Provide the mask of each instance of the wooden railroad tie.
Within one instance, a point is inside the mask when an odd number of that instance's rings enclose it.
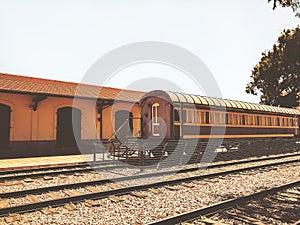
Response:
[[[131,195],[135,197],[141,198],[145,198],[149,196],[144,192],[133,191],[135,192],[131,192]]]
[[[6,223],[10,223],[8,224],[15,222],[22,220],[21,219],[20,215],[18,214],[9,214],[5,219]]]
[[[45,208],[41,210],[42,213],[46,215],[48,215],[57,214],[58,212],[56,209],[52,208]]]
[[[110,196],[108,199],[113,202],[118,203],[116,202],[124,201],[124,199],[120,197],[116,196],[112,195],[114,196]]]
[[[148,190],[150,192],[154,194],[158,194],[162,193],[162,191],[158,189],[154,189],[152,188]]]
[[[181,189],[180,188],[176,186],[165,186],[165,190],[166,189],[173,191],[177,191]]]
[[[224,223],[213,220],[209,218],[204,218],[200,220],[202,221],[200,222],[204,222],[205,224],[218,225],[227,225]]]
[[[87,200],[83,203],[87,206],[90,207],[100,206],[100,202],[95,200]]]
[[[113,189],[117,189],[122,188],[122,186],[118,184],[113,183],[109,183],[105,185],[107,185],[107,186]]]
[[[64,205],[64,209],[65,208],[70,211],[72,211],[76,210],[76,206],[73,204],[72,203]]]
[[[46,194],[52,199],[60,199],[61,198],[61,194],[60,196],[59,192],[50,192]]]
[[[24,183],[21,181],[8,181],[6,182],[0,183],[0,186],[14,186],[21,185]]]
[[[77,191],[73,190],[69,190],[67,189],[63,191],[65,192],[65,193],[71,197],[76,196],[82,195]]]
[[[90,192],[95,193],[99,192],[99,191],[96,187],[90,186],[84,188],[90,191]]]
[[[51,176],[47,176],[43,177],[43,180],[53,180],[53,177]]]
[[[1,200],[0,201],[0,208],[6,208],[10,205],[9,204],[7,199],[3,199]]]
[[[24,182],[29,183],[34,182],[34,179],[30,178],[26,178],[25,180],[24,178]]]
[[[39,198],[33,195],[28,195],[27,197],[26,195],[26,200],[30,202],[28,203],[36,203],[41,201],[38,199]]]

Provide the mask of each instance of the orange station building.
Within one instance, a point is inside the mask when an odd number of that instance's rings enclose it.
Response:
[[[128,115],[133,119],[129,119],[129,125],[133,135],[139,135],[140,127],[140,109],[138,103],[144,93],[141,92],[67,82],[29,77],[0,73],[0,158],[8,158],[75,154],[80,153],[77,146],[79,143],[81,152],[89,152],[92,148],[92,143],[96,140],[100,139],[105,140],[112,138],[116,130],[121,127]]]

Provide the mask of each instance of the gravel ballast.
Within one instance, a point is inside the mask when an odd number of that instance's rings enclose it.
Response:
[[[300,175],[300,162],[286,165],[277,166],[272,169],[266,169],[246,172],[209,179],[176,185],[168,187],[163,187],[120,196],[116,198],[107,198],[96,200],[99,206],[89,207],[83,202],[75,204],[76,208],[74,211],[70,211],[64,207],[59,207],[55,208],[55,214],[47,215],[39,211],[20,215],[21,221],[12,222],[11,224],[112,224],[145,224],[156,220],[202,207],[231,198],[246,195],[294,181],[299,179]],[[6,218],[1,218],[4,222]]]

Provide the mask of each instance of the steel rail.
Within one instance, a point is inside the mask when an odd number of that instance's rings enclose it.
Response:
[[[195,210],[170,217],[154,222],[146,224],[149,225],[172,225],[179,224],[182,222],[190,221],[198,218],[202,216],[213,214],[221,210],[228,209],[234,207],[234,206],[244,204],[252,200],[254,200],[265,197],[269,195],[278,193],[279,192],[290,188],[295,187],[300,185],[300,180],[297,180],[299,181],[289,183],[284,185],[278,186],[277,187],[262,191],[252,194],[249,195],[236,198],[223,201],[219,203],[213,204],[209,206],[200,208]]]
[[[155,188],[167,185],[173,185],[184,182],[189,182],[195,180],[211,178],[227,175],[229,174],[243,172],[248,170],[252,170],[265,168],[290,163],[300,162],[300,160],[291,160],[289,161],[272,163],[261,165],[253,166],[225,171],[212,173],[211,174],[201,175],[159,182],[157,183],[145,184],[116,189],[81,195],[61,198],[60,199],[50,200],[34,203],[27,204],[4,208],[0,208],[0,216],[9,214],[10,213],[18,213],[32,211],[40,209],[45,207],[52,206],[57,206],[72,202],[79,202],[88,199],[97,199],[114,195],[122,195],[127,194],[133,191],[138,191],[145,190],[151,188]],[[12,192],[4,193],[0,194],[0,198],[4,198],[17,197],[23,196],[31,194],[39,194],[51,191],[64,190],[62,189],[72,188],[85,187],[83,186],[102,184],[115,181],[116,182],[128,180],[148,177],[154,174],[144,174],[142,175],[137,175],[128,177],[124,177],[116,178],[112,180],[107,179],[89,182],[85,182],[81,183],[47,187],[43,188],[26,190],[17,192]],[[166,174],[168,172],[161,172]]]
[[[65,167],[55,167],[51,170],[63,169],[61,171],[57,171],[43,172],[29,174],[30,170],[25,170],[27,174],[18,175],[6,176],[0,177],[0,182],[2,182],[10,180],[18,180],[28,178],[37,178],[47,176],[54,176],[62,174],[80,173],[94,171],[110,170],[115,169],[128,167],[131,168],[135,168],[134,166],[128,165],[116,165],[112,166],[104,167],[105,164],[98,164],[94,166],[84,165],[88,168],[79,169],[75,169],[65,170]],[[213,165],[209,165],[206,167],[198,166],[191,168],[187,169],[183,169],[173,170],[173,174],[174,172],[178,172],[182,173],[185,172],[189,172],[200,169],[212,168],[216,168],[226,166],[242,164],[256,162],[273,160],[286,158],[298,156],[300,155],[300,153],[295,153],[297,154],[282,155],[278,156],[274,156],[267,158],[260,158],[247,160],[243,160],[232,162],[227,162]],[[41,168],[39,171],[43,171]],[[113,162],[110,163],[113,164]],[[152,167],[155,168],[155,166]],[[69,167],[66,168],[69,169]],[[1,176],[1,171],[0,174]]]
[[[14,175],[10,176],[6,176],[0,177],[0,182],[2,182],[10,180],[19,180],[27,178],[38,178],[46,176],[54,176],[64,174],[70,174],[88,172],[95,171],[109,170],[114,169],[127,167],[125,165],[121,165],[107,166],[108,167],[100,165],[102,166],[93,167],[87,166],[87,168],[65,170],[65,168],[62,168],[63,170],[58,171],[40,172],[29,174]]]
[[[139,174],[140,175],[125,176],[109,179],[104,179],[92,181],[82,182],[62,185],[45,187],[38,188],[12,192],[0,193],[0,199],[16,197],[20,197],[32,194],[40,194],[52,191],[58,191],[62,190],[67,189],[81,188],[89,186],[101,185],[114,182],[119,182],[132,180],[153,177],[165,176],[177,173],[177,174],[197,171],[200,168],[195,167],[189,169],[174,171],[167,171],[155,173]],[[291,161],[277,162],[268,164],[253,166],[237,169],[230,170],[209,174],[190,177],[191,180],[203,178],[210,178],[211,176],[226,175],[232,173],[240,172],[244,170],[247,170],[267,167],[281,165],[285,163],[291,163],[300,162],[300,159],[289,160]],[[187,178],[182,178],[185,179]]]
[[[68,163],[62,164],[60,164],[56,166],[49,165],[45,167],[33,168],[29,168],[33,166],[28,166],[28,168],[24,169],[14,169],[4,170],[0,171],[0,176],[12,174],[21,173],[28,173],[44,171],[53,170],[66,169],[70,169],[86,167],[91,167],[91,165],[102,165],[113,164],[116,162],[112,160],[106,160],[104,161],[97,161],[95,162],[91,161],[83,162],[79,162],[79,164],[69,165]]]

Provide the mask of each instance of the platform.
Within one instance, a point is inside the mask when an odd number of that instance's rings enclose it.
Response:
[[[60,156],[38,157],[27,158],[5,159],[1,159],[0,162],[0,171],[11,170],[17,170],[35,168],[43,168],[59,166],[70,165],[75,165],[84,164],[88,162],[92,162],[94,159],[94,154],[85,154],[83,155],[76,155]],[[97,154],[96,158],[97,162],[103,161],[106,160],[111,160],[109,157],[108,159],[105,153],[105,155],[101,154]]]

